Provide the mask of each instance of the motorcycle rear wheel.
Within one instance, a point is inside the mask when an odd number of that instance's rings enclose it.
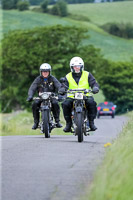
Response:
[[[82,113],[77,113],[76,116],[76,127],[77,125],[76,130],[76,134],[78,137],[78,142],[82,142],[83,140],[83,133],[82,120]]]
[[[50,138],[50,132],[49,119],[49,114],[47,110],[43,110],[45,111],[42,111],[42,116],[43,128],[43,132],[45,136],[45,138]]]

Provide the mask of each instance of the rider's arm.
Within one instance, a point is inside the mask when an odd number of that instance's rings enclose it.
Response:
[[[69,84],[67,78],[65,76],[64,81],[64,82],[61,87],[64,87],[64,85],[68,87],[69,87]]]
[[[98,87],[99,89],[99,84],[97,83],[95,78],[94,77],[91,73],[89,73],[88,80],[90,86],[93,90],[94,87]]]
[[[61,86],[61,84],[53,75],[52,77],[54,84],[55,89],[58,91]]]
[[[38,85],[40,82],[40,76],[38,76],[33,82],[30,87],[28,91],[28,96],[29,96],[33,97],[36,91],[37,91]]]

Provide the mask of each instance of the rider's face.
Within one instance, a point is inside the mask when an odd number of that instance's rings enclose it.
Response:
[[[49,71],[44,72],[43,70],[42,75],[44,78],[47,78],[49,74]]]
[[[80,67],[82,66],[74,66],[73,68],[75,72],[75,73],[79,73],[80,71]]]

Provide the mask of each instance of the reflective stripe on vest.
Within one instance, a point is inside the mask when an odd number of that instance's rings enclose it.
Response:
[[[89,89],[90,88],[89,85],[88,80],[89,72],[85,71],[83,71],[80,80],[79,78],[79,82],[78,85],[72,76],[72,72],[68,73],[66,76],[67,79],[69,84],[69,89]],[[74,95],[69,93],[68,92],[67,97],[74,98]],[[88,92],[86,95],[87,96],[91,96]]]

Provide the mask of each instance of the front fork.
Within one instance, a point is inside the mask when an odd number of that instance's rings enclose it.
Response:
[[[77,129],[76,120],[76,113],[82,112],[81,113],[83,114],[83,118],[82,125],[83,131],[85,136],[89,135],[88,132],[90,131],[89,126],[89,124],[86,111],[82,111],[84,110],[80,108],[82,107],[79,108],[78,106],[77,109],[72,111],[72,117],[71,115],[72,121],[72,131],[71,131],[75,136],[76,134],[76,127]]]
[[[56,123],[54,123],[53,118],[53,114],[49,107],[49,106],[46,105],[41,107],[41,112],[46,111],[47,110],[49,117],[49,121],[50,133],[52,129],[56,127]],[[41,130],[42,130],[43,120],[40,125]]]

